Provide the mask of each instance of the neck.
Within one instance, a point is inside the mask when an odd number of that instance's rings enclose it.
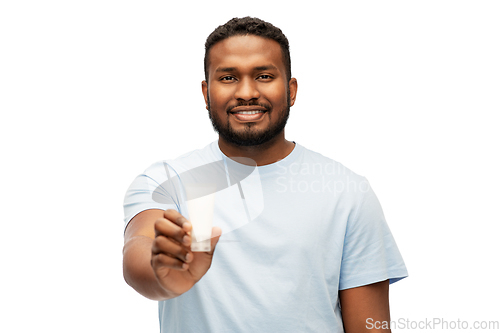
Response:
[[[220,150],[227,156],[230,158],[235,157],[245,157],[254,160],[258,166],[266,165],[274,163],[286,157],[293,151],[295,144],[289,141],[284,138],[284,131],[282,134],[263,144],[256,146],[243,146],[235,145],[223,140],[220,136],[218,142]]]

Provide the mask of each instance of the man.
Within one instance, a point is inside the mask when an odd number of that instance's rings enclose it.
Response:
[[[378,332],[373,322],[390,322],[388,292],[389,284],[407,276],[406,268],[386,223],[378,201],[366,180],[334,161],[285,139],[284,128],[297,95],[297,80],[292,78],[288,42],[281,30],[258,18],[233,19],[218,28],[206,39],[205,79],[202,83],[202,90],[212,123],[219,136],[219,140],[201,149],[172,160],[155,163],[133,182],[125,197],[125,216],[124,275],[126,282],[144,296],[159,302],[161,332]],[[202,195],[216,195],[210,252],[193,252],[194,231],[189,219],[187,184],[211,181],[216,182],[216,190]]]

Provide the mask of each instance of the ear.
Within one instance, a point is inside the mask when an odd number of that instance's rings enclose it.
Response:
[[[289,82],[290,101],[290,106],[293,106],[295,102],[297,91],[298,86],[297,85],[297,81],[295,78],[291,78]]]
[[[207,111],[208,109],[208,85],[206,81],[204,79],[202,82],[202,93],[203,93],[206,106]]]

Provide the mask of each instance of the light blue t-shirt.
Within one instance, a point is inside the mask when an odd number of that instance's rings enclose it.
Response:
[[[147,209],[164,209],[173,208],[188,217],[184,184],[210,180],[216,183],[213,225],[221,227],[223,232],[215,251],[211,267],[203,278],[190,290],[177,298],[159,302],[160,332],[344,332],[338,297],[339,290],[361,286],[389,279],[393,283],[407,276],[406,267],[386,222],[380,205],[366,178],[359,176],[335,161],[296,144],[294,150],[282,160],[272,164],[258,167],[245,166],[228,159],[220,150],[216,141],[200,150],[196,150],[171,161],[158,161],[136,178],[127,191],[124,204],[126,225],[137,213]]]

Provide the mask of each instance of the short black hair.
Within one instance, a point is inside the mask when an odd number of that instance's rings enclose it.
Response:
[[[210,49],[217,43],[233,36],[248,35],[254,35],[273,40],[279,43],[281,48],[283,61],[286,71],[286,78],[288,82],[291,78],[291,62],[289,48],[289,43],[287,38],[280,29],[271,24],[260,19],[246,16],[242,18],[234,18],[216,28],[208,37],[205,44],[205,52],[204,63],[205,79],[208,84],[208,57]]]

